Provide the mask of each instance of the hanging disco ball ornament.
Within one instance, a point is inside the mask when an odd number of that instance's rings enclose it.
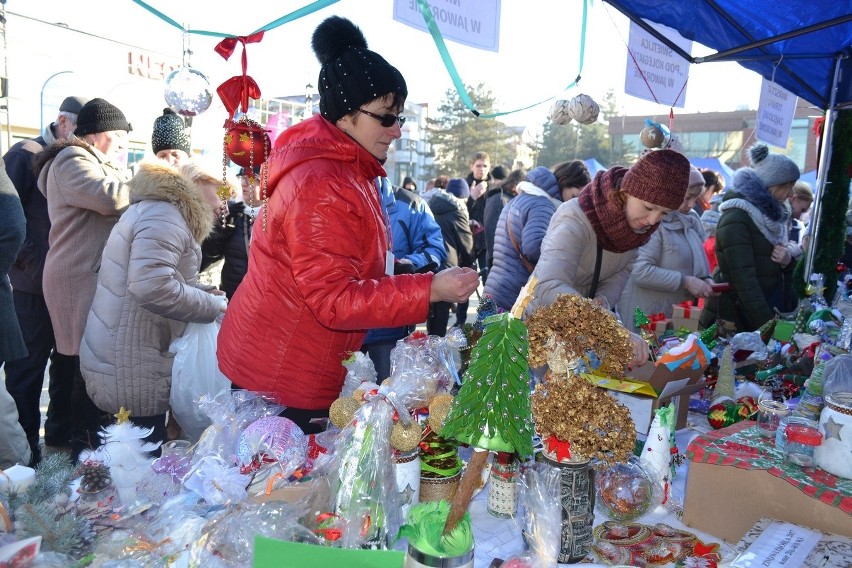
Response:
[[[589,96],[584,94],[580,94],[571,99],[568,105],[567,112],[570,117],[581,124],[591,124],[596,121],[600,111],[598,104]]]
[[[212,91],[207,77],[199,71],[190,67],[182,67],[170,73],[166,79],[164,92],[165,100],[171,109],[181,116],[192,117],[199,115],[209,108],[212,101]]]
[[[556,100],[551,107],[550,114],[551,121],[555,124],[566,125],[571,122],[571,117],[568,110],[571,101],[562,99],[564,100]]]

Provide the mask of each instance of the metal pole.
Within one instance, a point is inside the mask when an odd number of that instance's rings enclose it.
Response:
[[[73,73],[73,71],[67,70],[55,73],[46,79],[41,89],[40,96],[40,117],[39,132],[42,132],[44,128],[43,105],[44,91],[47,85],[51,80],[57,76],[62,74]]]
[[[821,222],[821,208],[824,191],[825,181],[830,164],[832,152],[833,125],[837,114],[834,109],[840,74],[840,68],[843,55],[838,55],[836,60],[829,106],[826,112],[823,133],[821,140],[821,149],[814,203],[813,217],[814,221],[806,253],[806,260],[804,276],[805,284],[809,283],[813,269],[815,253]]]

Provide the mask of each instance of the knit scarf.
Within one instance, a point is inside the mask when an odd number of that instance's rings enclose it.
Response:
[[[621,253],[639,248],[648,241],[658,225],[651,228],[643,233],[637,233],[629,225],[623,207],[615,200],[610,199],[610,194],[616,190],[627,171],[626,168],[616,166],[604,171],[598,172],[595,177],[581,192],[578,197],[580,206],[590,222],[596,235],[597,243],[605,250],[617,253]]]

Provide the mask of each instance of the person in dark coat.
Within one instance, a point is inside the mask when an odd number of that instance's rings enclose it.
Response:
[[[489,273],[493,265],[495,232],[500,215],[505,205],[516,195],[517,185],[524,180],[527,172],[523,169],[514,170],[506,177],[487,191],[484,215],[484,223],[487,254],[486,261]]]
[[[0,226],[0,366],[3,362],[22,358],[27,355],[27,348],[19,326],[12,295],[12,288],[8,273],[25,239],[26,221],[20,199],[3,166],[0,166],[0,219],[4,219]],[[19,423],[15,402],[6,389],[5,382],[0,388],[0,468],[5,469],[19,462],[29,463],[31,459],[30,445],[23,429]]]
[[[490,156],[484,152],[477,152],[473,155],[470,165],[470,171],[465,180],[469,188],[469,195],[466,200],[469,221],[474,241],[474,268],[478,269],[483,284],[487,279],[488,268],[487,263],[487,253],[484,230],[484,215],[486,196],[492,177],[490,171]],[[466,320],[469,302],[457,303],[456,310],[456,326],[463,326]]]
[[[790,207],[788,202],[793,186],[800,176],[799,168],[792,160],[781,154],[770,153],[766,144],[757,144],[748,151],[752,166],[736,170],[732,185],[719,208],[721,215],[717,226],[716,245],[718,267],[713,276],[715,281],[730,283],[732,291],[720,294],[718,303],[711,300],[705,303],[699,322],[702,328],[708,327],[718,319],[727,333],[749,331],[754,331],[774,316],[774,309],[789,311],[795,306],[785,305],[784,299],[792,297],[786,291],[791,287],[794,264],[787,238]]]
[[[76,96],[69,96],[61,103],[56,121],[45,127],[40,137],[15,143],[3,157],[6,171],[19,195],[26,220],[26,237],[17,258],[9,271],[17,317],[28,351],[26,356],[7,363],[5,367],[7,389],[14,399],[20,422],[32,447],[35,464],[40,460],[39,433],[41,423],[40,400],[46,366],[49,360],[49,401],[45,423],[45,444],[49,446],[68,446],[71,420],[71,391],[75,370],[74,358],[57,352],[53,327],[43,294],[42,281],[45,259],[49,248],[48,239],[51,226],[46,197],[39,191],[34,166],[36,158],[44,148],[59,140],[69,139],[77,125],[78,114],[87,100]]]
[[[470,227],[467,209],[465,203],[469,196],[469,187],[465,180],[454,178],[448,181],[446,189],[439,189],[431,198],[428,204],[441,230],[447,255],[442,269],[457,267],[471,267],[475,261],[473,254],[474,240]],[[427,331],[429,335],[446,336],[449,314],[452,304],[447,302],[433,302],[430,307],[427,323]]]
[[[212,234],[202,242],[202,272],[218,260],[223,260],[219,289],[224,291],[229,301],[242,281],[248,269],[248,256],[256,218],[263,214],[260,194],[259,165],[254,171],[241,168],[238,174],[242,189],[242,201],[228,201],[228,212],[223,224],[219,218]]]
[[[443,264],[446,256],[441,229],[424,199],[412,191],[403,187],[395,189],[386,176],[376,179],[383,206],[388,215],[391,231],[395,263],[394,268],[395,274],[433,272]],[[391,352],[399,341],[414,331],[415,325],[390,328],[378,328],[368,330],[361,349],[373,361],[379,382],[390,376],[391,368]]]

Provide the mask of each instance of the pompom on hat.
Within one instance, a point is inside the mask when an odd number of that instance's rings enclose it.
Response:
[[[634,165],[629,168],[622,181],[621,188],[629,195],[647,202],[672,210],[678,209],[683,203],[690,178],[690,164],[687,158],[681,153],[668,149],[650,151],[641,157]]]
[[[190,153],[191,145],[189,136],[188,136],[183,119],[175,113],[169,108],[163,109],[163,115],[156,118],[154,122],[152,133],[152,147],[154,155],[163,150],[171,150],[175,149],[184,151],[188,156]]]
[[[752,168],[755,173],[767,189],[777,185],[781,185],[797,181],[800,177],[801,173],[797,165],[789,158],[781,154],[771,153],[765,144],[756,144],[749,149],[749,157]]]
[[[446,191],[460,199],[467,199],[470,195],[470,189],[466,181],[460,178],[453,178],[448,181]]]
[[[89,101],[80,109],[77,120],[77,124],[74,134],[79,137],[89,134],[122,130],[128,132],[132,131],[132,127],[121,110],[107,101],[101,98],[96,98]]]
[[[320,113],[324,118],[333,123],[367,103],[378,98],[393,94],[400,103],[406,99],[408,94],[406,83],[401,73],[378,54],[368,49],[366,40],[360,29],[347,19],[337,16],[333,16],[323,21],[315,30],[312,37],[312,47],[321,65],[318,83],[320,98]]]

